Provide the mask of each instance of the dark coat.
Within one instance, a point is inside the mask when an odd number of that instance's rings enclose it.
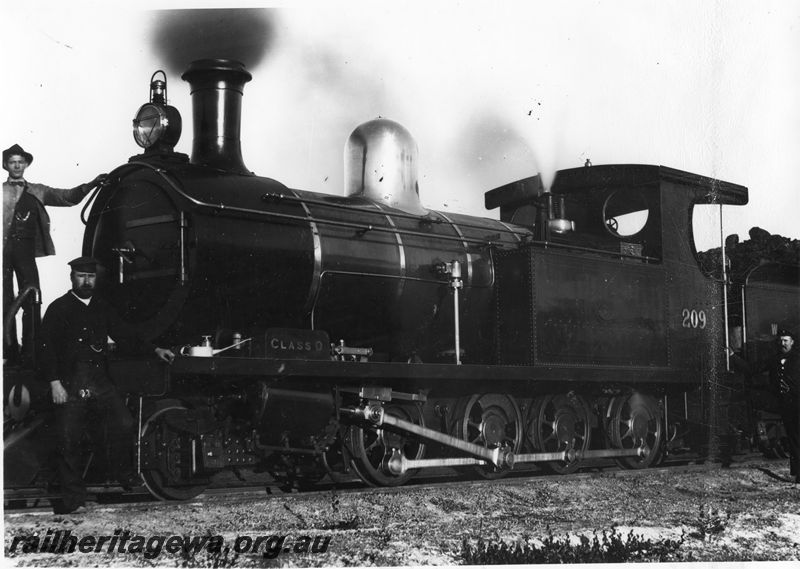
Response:
[[[797,405],[800,388],[800,351],[794,346],[788,353],[784,354],[780,352],[758,361],[752,363],[736,355],[732,356],[732,362],[736,368],[751,376],[765,372],[769,374],[769,389],[778,396],[782,405]]]
[[[57,189],[42,184],[28,183],[25,188],[4,182],[3,187],[3,244],[4,250],[8,245],[8,240],[16,205],[25,190],[35,197],[39,213],[40,225],[35,237],[35,257],[41,257],[55,254],[55,248],[50,233],[50,219],[44,206],[72,206],[78,204],[88,194],[92,187],[88,184],[83,184],[71,189]]]
[[[71,291],[52,302],[48,308],[42,321],[41,336],[40,378],[48,382],[59,380],[68,392],[80,363],[93,362],[104,367],[106,363],[108,337],[118,342],[131,342],[143,349],[155,350],[155,346],[143,340],[134,328],[124,322],[107,302],[95,295],[87,307]]]

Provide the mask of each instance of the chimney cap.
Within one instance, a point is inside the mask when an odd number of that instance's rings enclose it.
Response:
[[[191,63],[188,68],[181,76],[183,80],[190,81],[199,74],[211,72],[215,73],[226,72],[239,73],[241,82],[249,82],[252,78],[251,73],[245,69],[245,65],[241,62],[236,60],[218,58],[220,59],[206,59],[196,60]]]

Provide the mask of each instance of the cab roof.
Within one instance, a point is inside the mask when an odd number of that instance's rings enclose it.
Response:
[[[598,165],[561,170],[556,173],[552,188],[553,194],[565,194],[589,189],[612,188],[621,186],[630,187],[666,182],[671,182],[695,189],[701,203],[714,204],[745,205],[748,201],[748,189],[740,185],[663,166],[631,164],[622,165]]]

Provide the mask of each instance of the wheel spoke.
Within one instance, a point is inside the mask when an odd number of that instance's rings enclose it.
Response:
[[[414,460],[424,458],[425,444],[407,434],[381,429],[373,430],[366,426],[351,425],[347,432],[348,447],[353,457],[351,463],[357,474],[368,484],[382,486],[398,486],[404,484],[416,473],[412,470],[399,475],[392,474],[385,469],[384,459],[391,455],[394,448],[401,448],[407,458]],[[420,409],[416,406],[387,405],[383,412],[424,427],[424,421]]]
[[[376,435],[372,441],[372,442],[367,445],[365,445],[364,449],[368,454],[373,450],[382,446],[382,437]]]
[[[460,401],[453,434],[463,440],[487,448],[505,447],[515,453],[521,450],[523,426],[522,417],[517,404],[512,396],[501,394],[481,394]],[[498,471],[492,466],[476,467],[481,476],[488,478],[497,478],[504,475],[506,471]]]
[[[660,411],[657,400],[650,396],[639,393],[633,393],[628,396],[619,396],[611,400],[609,404],[609,414],[611,418],[607,435],[609,444],[612,448],[629,449],[645,447],[647,451],[643,456],[629,457],[621,457],[616,459],[619,464],[628,468],[644,468],[659,460],[663,438],[663,431]]]
[[[535,452],[558,452],[569,449],[582,450],[588,449],[590,437],[588,407],[583,399],[577,394],[567,394],[548,395],[535,400],[529,413],[528,426],[528,438]],[[545,464],[546,468],[554,472],[563,473],[573,472],[579,468],[579,461],[552,461]]]
[[[624,425],[625,431],[621,436],[621,440],[633,440],[633,432],[628,421],[625,422],[621,423],[621,425]]]

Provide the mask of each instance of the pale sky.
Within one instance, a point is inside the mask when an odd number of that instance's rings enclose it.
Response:
[[[414,135],[420,151],[420,196],[428,208],[496,217],[483,209],[483,192],[538,172],[550,181],[556,169],[612,163],[659,164],[743,185],[750,188],[750,205],[723,208],[724,234],[738,233],[743,240],[753,225],[792,238],[800,238],[800,184],[794,171],[800,148],[800,1],[592,1],[291,3],[269,12],[269,37],[248,41],[265,52],[245,63],[254,76],[243,92],[242,154],[247,168],[294,188],[336,194],[343,192],[343,146],[354,127],[379,115],[400,122]],[[169,102],[183,114],[184,132],[176,150],[191,154],[191,109],[188,88],[163,45],[165,14],[148,8],[227,7],[225,3],[10,2],[3,0],[0,42],[5,59],[0,132],[2,149],[18,143],[35,156],[25,178],[57,187],[71,187],[118,166],[140,152],[131,135],[131,118],[148,97],[149,79],[158,68],[167,70]],[[80,207],[50,209],[57,256],[39,260],[45,305],[69,288],[66,262],[81,254]],[[698,238],[700,250],[719,245],[718,207],[706,212]],[[266,4],[236,2],[235,6],[252,8]],[[191,37],[180,39],[191,53]]]

